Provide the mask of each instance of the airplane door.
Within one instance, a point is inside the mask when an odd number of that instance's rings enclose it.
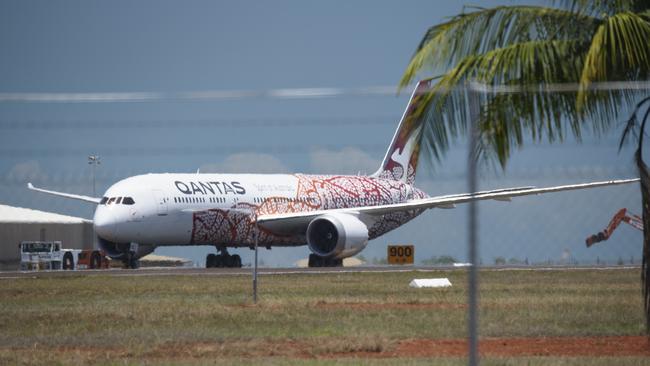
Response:
[[[168,211],[167,204],[167,199],[164,194],[162,190],[153,190],[153,193],[157,207],[157,213],[159,216],[163,216],[167,215]]]

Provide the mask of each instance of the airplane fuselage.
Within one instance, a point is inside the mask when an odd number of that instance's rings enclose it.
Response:
[[[136,268],[138,259],[154,250],[156,246],[175,245],[214,245],[220,253],[206,255],[206,267],[242,267],[240,256],[227,254],[227,247],[253,247],[255,243],[267,247],[309,245],[309,267],[341,266],[342,260],[363,251],[369,241],[399,227],[429,208],[453,208],[457,204],[483,200],[505,201],[521,196],[634,183],[639,179],[613,180],[542,188],[518,187],[431,197],[414,187],[421,147],[427,119],[419,114],[430,90],[432,79],[420,81],[416,86],[378,170],[370,176],[282,174],[150,174],[127,178],[111,186],[101,198],[37,188],[28,182],[28,188],[48,194],[98,204],[93,221],[98,243],[112,258],[121,258],[126,266]]]
[[[109,187],[96,211],[94,221],[97,234],[103,239],[115,243],[136,243],[153,246],[174,245],[211,245],[227,247],[249,247],[254,244],[255,234],[259,234],[258,243],[263,246],[295,246],[307,244],[304,233],[287,235],[258,228],[255,224],[255,215],[291,213],[400,203],[426,197],[425,193],[402,181],[362,176],[283,174],[148,174],[127,178]],[[389,213],[379,217],[365,218],[370,240],[402,225],[422,212],[422,210]]]

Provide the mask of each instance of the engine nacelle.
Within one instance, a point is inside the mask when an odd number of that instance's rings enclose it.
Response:
[[[317,217],[312,220],[308,226],[306,236],[309,248],[315,254],[323,257],[341,259],[352,256],[362,251],[366,246],[368,242],[368,229],[366,225],[354,215],[339,213],[329,213]]]

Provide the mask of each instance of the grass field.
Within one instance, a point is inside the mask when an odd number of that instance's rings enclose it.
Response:
[[[431,273],[371,273],[268,275],[260,277],[260,301],[256,306],[251,303],[251,276],[161,276],[127,277],[89,276],[10,279],[0,280],[0,364],[142,364],[313,364],[318,365],[347,364],[461,364],[465,363],[466,271],[457,270]],[[571,270],[559,271],[483,270],[480,274],[480,318],[481,352],[486,364],[563,364],[628,365],[650,364],[650,346],[644,337],[639,269],[615,269],[611,270]],[[455,286],[445,289],[410,289],[407,284],[416,277],[448,277]]]

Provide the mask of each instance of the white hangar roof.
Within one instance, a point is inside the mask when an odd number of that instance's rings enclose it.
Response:
[[[58,223],[67,224],[88,223],[92,223],[92,221],[81,218],[42,211],[25,208],[3,205],[0,204],[0,223]]]

